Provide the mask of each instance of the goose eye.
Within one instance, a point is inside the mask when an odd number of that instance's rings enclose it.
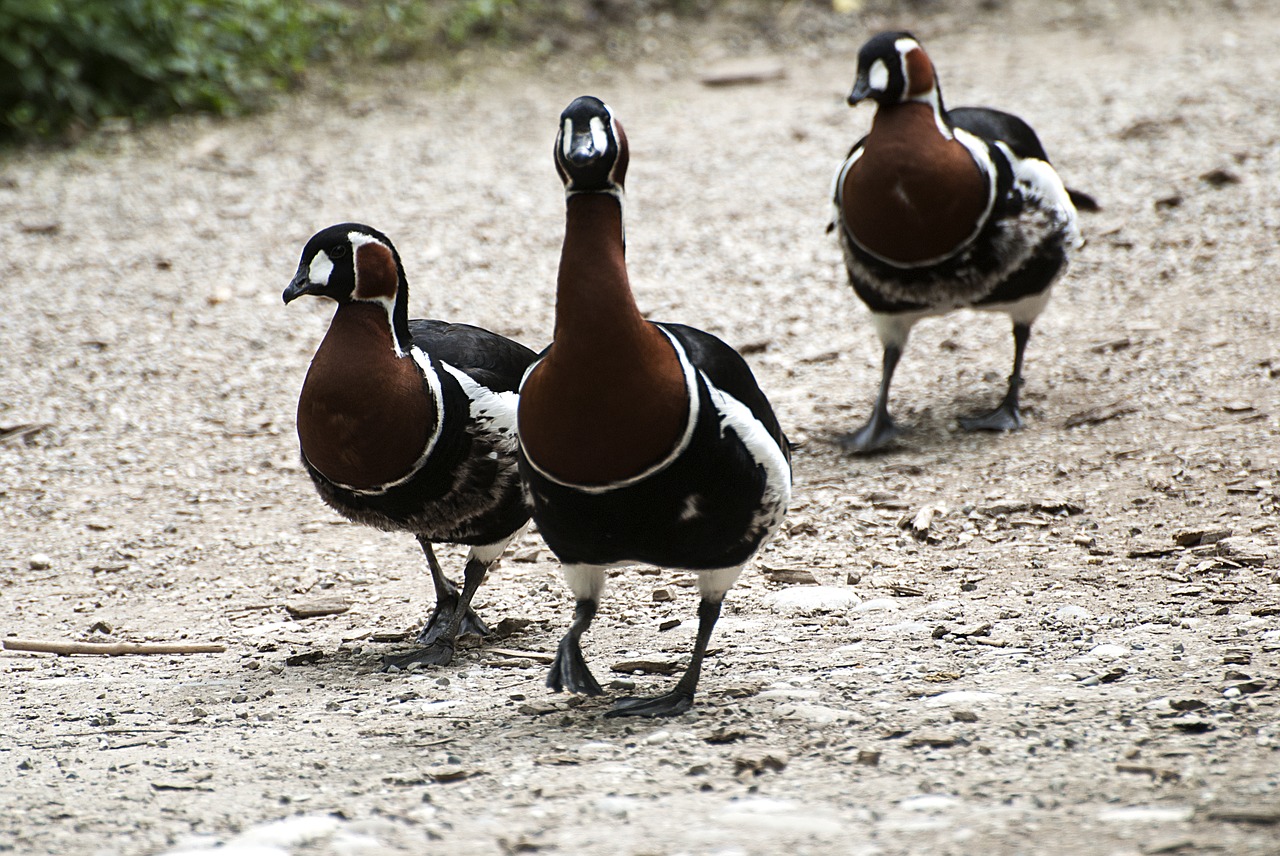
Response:
[[[330,249],[328,253],[331,259],[337,259],[345,257],[348,251],[348,246],[345,244],[339,244]]]

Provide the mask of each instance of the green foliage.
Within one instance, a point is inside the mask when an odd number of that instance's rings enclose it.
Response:
[[[331,57],[386,61],[441,49],[451,52],[477,42],[518,43],[597,26],[602,17],[622,27],[639,16],[665,11],[688,15],[713,7],[723,0],[0,0],[0,143],[59,137],[70,129],[91,127],[108,118],[139,120],[181,112],[206,112],[231,116],[263,106],[271,95],[294,84],[310,61]]]
[[[0,140],[55,136],[74,124],[90,126],[107,117],[142,118],[182,111],[207,111],[223,115],[244,112],[294,81],[309,59],[331,47],[345,15],[336,4],[311,0],[0,0]]]
[[[520,0],[462,0],[455,4],[445,23],[444,36],[451,44],[460,45],[470,41],[475,37],[506,37],[507,29],[519,11]]]

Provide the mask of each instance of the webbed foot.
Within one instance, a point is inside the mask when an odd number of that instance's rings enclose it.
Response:
[[[665,694],[654,697],[635,697],[621,699],[604,715],[609,718],[627,716],[662,717],[679,715],[690,710],[693,705],[693,693],[683,691],[678,688]]]
[[[401,670],[406,670],[415,665],[431,665],[442,666],[450,664],[455,654],[455,647],[452,641],[438,640],[422,648],[396,655],[388,655],[383,657],[383,671],[388,671],[394,668]]]

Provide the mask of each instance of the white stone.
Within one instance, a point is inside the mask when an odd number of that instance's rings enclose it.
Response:
[[[619,750],[617,747],[609,743],[601,741],[593,741],[585,743],[578,747],[577,754],[586,759],[599,759],[611,757],[617,754]]]
[[[899,603],[894,598],[877,598],[871,600],[865,601],[854,607],[852,611],[860,613],[880,610],[889,611],[895,611],[901,608]]]
[[[1131,649],[1127,646],[1115,644],[1108,644],[1104,643],[1096,646],[1089,651],[1089,656],[1101,658],[1112,659],[1123,657],[1131,654]]]
[[[1074,622],[1085,621],[1091,618],[1093,614],[1088,610],[1082,607],[1075,605],[1067,605],[1059,608],[1053,614],[1053,618],[1061,622]]]
[[[794,800],[776,799],[758,797],[731,801],[713,815],[716,820],[729,826],[743,827],[810,836],[834,836],[844,832],[844,826],[834,814]]]
[[[626,819],[632,811],[640,805],[640,800],[634,797],[616,796],[609,796],[597,799],[594,804],[597,810],[604,814],[617,819]]]
[[[860,596],[850,588],[833,586],[795,586],[770,594],[766,598],[766,602],[775,612],[787,614],[796,613],[802,614],[845,611],[860,604],[862,600]]]
[[[282,819],[253,827],[236,836],[229,844],[258,844],[279,847],[292,847],[319,839],[332,834],[341,825],[339,819],[330,815],[301,815]]]
[[[915,812],[936,812],[949,810],[959,804],[960,800],[955,796],[940,794],[924,794],[906,798],[899,802],[899,807],[905,810]]]
[[[813,704],[797,703],[778,706],[778,714],[782,719],[799,720],[821,725],[828,725],[834,723],[855,720],[859,717],[852,711]]]
[[[760,692],[757,697],[761,699],[786,700],[816,700],[822,694],[818,690],[787,687],[777,687]]]
[[[1193,815],[1194,809],[1189,806],[1128,806],[1130,807],[1103,809],[1099,812],[1098,819],[1104,822],[1123,823],[1149,823],[1182,822],[1189,821]]]
[[[924,700],[925,706],[930,708],[947,707],[965,705],[994,703],[1003,699],[1002,695],[998,693],[968,690],[956,690],[929,697]]]
[[[878,627],[880,632],[901,637],[916,635],[931,635],[935,625],[921,621],[905,621]]]

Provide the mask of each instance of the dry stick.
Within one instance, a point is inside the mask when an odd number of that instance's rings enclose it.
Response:
[[[226,651],[226,646],[218,643],[138,643],[128,642],[106,643],[65,642],[53,641],[27,640],[9,638],[4,640],[3,647],[7,650],[54,653],[62,655],[83,654],[114,655],[152,655],[210,653],[220,653]]]

